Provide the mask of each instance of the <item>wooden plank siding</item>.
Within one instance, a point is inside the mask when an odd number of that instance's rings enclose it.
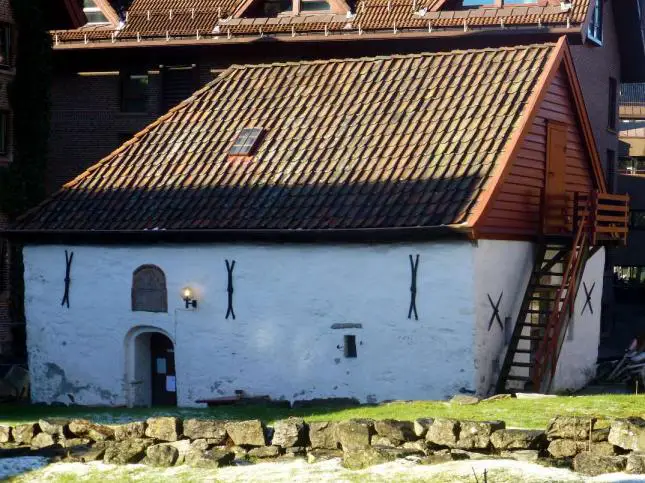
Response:
[[[513,161],[509,173],[481,223],[478,234],[482,238],[500,236],[524,239],[538,235],[542,228],[542,202],[545,180],[547,148],[547,123],[553,121],[566,124],[567,134],[565,180],[566,192],[572,205],[573,196],[576,191],[588,192],[594,188],[592,165],[587,150],[565,70],[563,65],[555,75],[518,153]]]

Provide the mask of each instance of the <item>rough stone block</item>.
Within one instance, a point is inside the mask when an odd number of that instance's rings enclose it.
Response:
[[[212,448],[212,449],[204,451],[191,450],[186,456],[186,463],[192,467],[201,468],[217,468],[231,464],[235,458],[235,453],[225,448]]]
[[[370,445],[372,433],[373,433],[373,421],[362,419],[355,419],[351,420],[339,422],[336,426],[337,437],[342,447],[343,451],[349,451],[358,450],[366,447]]]
[[[114,428],[114,437],[116,441],[123,441],[129,439],[139,439],[145,437],[146,423],[144,422],[132,422],[125,424],[119,425]]]
[[[11,427],[9,426],[0,425],[0,443],[7,443],[12,441]]]
[[[69,421],[65,419],[59,418],[49,418],[45,419],[40,419],[38,423],[41,431],[50,435],[60,437],[65,437],[67,433],[67,428]]]
[[[55,436],[48,433],[41,432],[34,436],[31,441],[30,446],[34,449],[41,449],[53,446],[57,444]]]
[[[429,428],[426,435],[426,441],[435,445],[442,446],[455,447],[459,438],[460,426],[459,421],[446,419],[435,419],[433,423]]]
[[[287,447],[304,446],[308,444],[306,433],[307,428],[302,418],[297,418],[294,417],[275,422],[274,431],[272,442],[273,445],[285,448]]]
[[[69,424],[69,432],[78,437],[87,437],[94,441],[106,441],[114,438],[114,430],[107,426],[93,423],[87,420],[72,420]]]
[[[626,470],[625,468],[626,473],[633,474],[645,474],[645,454],[641,453],[632,453],[627,456]]]
[[[491,442],[494,448],[500,450],[518,450],[541,449],[546,446],[546,437],[544,431],[527,430],[517,429],[503,429],[494,432],[491,436]]]
[[[13,436],[16,443],[29,445],[34,437],[40,430],[37,424],[31,423],[21,424],[14,427],[12,431]]]
[[[421,454],[427,455],[431,453],[427,443],[423,440],[418,440],[416,441],[412,441],[403,443],[402,447],[405,449],[412,450]]]
[[[606,456],[596,455],[589,452],[581,452],[573,459],[573,469],[577,472],[589,476],[597,476],[603,474],[621,472],[626,468],[626,457],[622,456]]]
[[[338,449],[339,442],[336,431],[336,423],[330,422],[313,422],[309,424],[309,436],[311,447],[314,449],[325,449],[334,450]]]
[[[104,456],[104,462],[110,464],[122,464],[137,463],[144,458],[147,448],[153,445],[154,441],[147,439],[134,439],[118,442],[108,442],[110,443],[106,448]]]
[[[79,446],[86,446],[90,445],[92,441],[88,438],[63,438],[59,440],[59,444],[64,448],[73,448]]]
[[[401,421],[390,419],[378,420],[374,422],[374,427],[377,434],[388,439],[393,443],[397,445],[407,441],[412,441],[418,439],[414,429],[414,423],[410,421]]]
[[[183,434],[191,440],[204,439],[212,440],[214,445],[225,445],[228,437],[225,427],[225,421],[190,419],[186,419],[183,424]]]
[[[265,446],[266,444],[265,428],[262,422],[256,419],[257,420],[239,421],[231,421],[226,423],[225,426],[227,432],[235,445],[242,446]]]
[[[587,450],[588,443],[584,441],[577,441],[566,439],[558,439],[550,442],[548,449],[549,454],[556,458],[570,458],[575,456],[579,453]]]
[[[641,418],[628,418],[626,419],[618,419],[612,422],[610,432],[608,438],[609,442],[619,447],[627,450],[631,450],[639,452],[645,452],[645,421]]]
[[[460,449],[484,449],[489,447],[491,434],[498,430],[504,429],[505,423],[501,421],[487,421],[483,422],[475,421],[461,421],[460,426],[459,436],[456,447]]]
[[[589,452],[596,455],[607,456],[615,456],[618,454],[614,445],[608,442],[598,442],[594,443],[592,442],[589,448]]]
[[[425,438],[429,428],[433,423],[435,419],[427,418],[418,418],[413,423],[413,428],[415,435],[419,438]]]
[[[369,446],[368,447],[358,448],[343,451],[343,466],[349,469],[356,470],[365,468],[374,465],[381,464],[393,461],[399,458],[404,458],[416,453],[400,448],[388,448]]]
[[[560,439],[585,440],[589,439],[589,434],[593,429],[597,418],[584,417],[559,416],[554,418],[549,422],[546,433],[549,440]]]
[[[160,444],[156,445],[152,445],[146,449],[145,463],[157,467],[170,467],[176,464],[179,454],[177,448],[167,444]]]
[[[182,435],[182,424],[180,419],[176,417],[157,417],[155,418],[150,418],[146,421],[147,425],[145,435],[150,438],[154,438],[163,441],[177,441]]]
[[[276,446],[264,446],[260,447],[252,448],[248,453],[249,458],[274,458],[280,456],[281,452],[280,447]]]
[[[396,443],[391,441],[389,438],[384,437],[376,435],[373,435],[371,441],[371,445],[376,446],[388,447],[392,447],[392,448],[400,445],[401,444],[397,441]]]

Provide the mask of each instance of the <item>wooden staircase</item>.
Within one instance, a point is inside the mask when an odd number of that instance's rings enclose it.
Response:
[[[549,392],[572,313],[578,286],[586,261],[601,244],[626,243],[629,198],[625,196],[594,192],[587,196],[576,195],[573,205],[573,238],[545,237],[538,247],[533,268],[501,369],[496,388],[496,393],[529,391],[538,392]]]
[[[496,389],[496,393],[531,390],[533,368],[535,363],[535,353],[544,336],[548,320],[553,310],[555,298],[558,290],[562,284],[563,270],[563,264],[567,262],[570,250],[566,243],[559,242],[543,243],[538,247],[533,268],[520,310],[501,370]]]

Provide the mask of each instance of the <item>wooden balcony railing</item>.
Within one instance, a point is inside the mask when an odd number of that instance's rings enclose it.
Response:
[[[626,245],[629,228],[629,195],[623,195],[604,193],[595,190],[588,194],[576,194],[574,203],[575,209],[575,230],[582,219],[585,211],[589,211],[587,221],[591,246],[606,245]]]

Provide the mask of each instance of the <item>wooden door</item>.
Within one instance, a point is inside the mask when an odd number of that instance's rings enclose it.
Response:
[[[176,378],[174,354],[174,348],[171,340],[163,334],[153,333],[150,342],[152,373],[152,406],[176,406],[177,402],[176,393]]]
[[[567,139],[567,124],[548,121],[547,130],[546,170],[543,207],[543,230],[545,234],[563,234],[571,231],[571,222],[569,214],[569,202],[566,192],[566,161]]]

